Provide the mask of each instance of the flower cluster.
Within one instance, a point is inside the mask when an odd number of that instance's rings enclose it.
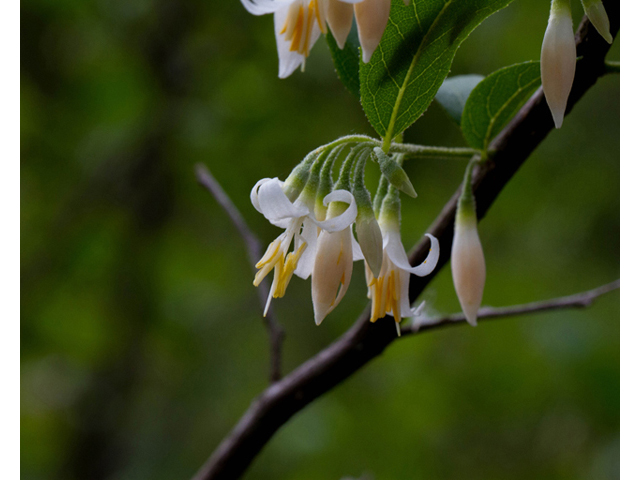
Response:
[[[430,235],[431,251],[422,264],[416,267],[410,265],[400,237],[400,189],[408,193],[416,194],[401,165],[401,156],[389,157],[372,142],[349,142],[340,140],[312,152],[296,167],[284,182],[276,178],[258,180],[251,193],[253,206],[274,225],[285,230],[269,246],[261,260],[256,265],[257,271],[254,282],[257,287],[272,270],[274,274],[268,301],[264,312],[266,316],[272,298],[283,297],[293,274],[306,280],[310,275],[315,322],[319,324],[340,303],[349,286],[355,261],[364,260],[369,296],[372,300],[371,322],[390,314],[398,326],[402,318],[414,316],[419,311],[410,307],[409,292],[409,274],[425,276],[435,268],[439,255],[438,240]],[[374,203],[364,183],[365,168],[368,161],[377,161],[383,173]],[[341,158],[342,164],[337,181],[333,181],[333,165]]]
[[[358,35],[363,55],[363,61],[367,63],[380,42],[388,21],[391,7],[391,0],[241,0],[246,9],[253,15],[274,14],[276,40],[279,59],[279,78],[286,78],[300,66],[304,69],[305,60],[321,33],[326,34],[330,29],[340,49],[343,49],[352,25],[354,14],[358,28]],[[406,5],[410,0],[405,0]]]

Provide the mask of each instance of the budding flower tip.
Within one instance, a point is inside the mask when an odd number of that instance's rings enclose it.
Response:
[[[408,195],[413,198],[417,198],[418,195],[414,188],[412,184],[407,180],[403,185],[402,191]]]
[[[477,327],[477,314],[469,315],[464,314],[470,326],[475,327]]]
[[[401,337],[401,330],[399,322],[394,322],[396,327],[397,335],[399,337]]]
[[[551,111],[554,123],[556,129],[560,129],[562,126],[564,118],[564,110],[563,108],[560,112],[560,109],[551,110]]]

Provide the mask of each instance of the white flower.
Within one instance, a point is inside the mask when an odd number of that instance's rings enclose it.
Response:
[[[484,256],[477,229],[477,220],[474,209],[469,208],[467,204],[461,208],[459,205],[455,223],[451,259],[453,279],[456,292],[467,321],[473,326],[477,326],[477,312],[481,304],[486,276],[486,270]]]
[[[264,312],[266,316],[272,298],[278,298],[284,296],[287,287],[294,273],[304,279],[308,278],[313,268],[319,228],[332,232],[342,230],[353,223],[357,213],[353,196],[347,191],[339,190],[327,195],[326,200],[330,201],[334,199],[350,203],[350,207],[342,214],[323,222],[316,220],[310,207],[314,203],[301,196],[293,203],[283,192],[284,183],[276,178],[266,178],[257,182],[251,193],[251,200],[255,208],[261,213],[274,225],[286,230],[270,244],[262,258],[255,266],[259,269],[253,282],[256,287],[274,269],[274,277]],[[292,242],[294,243],[293,251],[289,252]]]
[[[561,128],[567,102],[573,83],[576,66],[576,49],[571,15],[570,4],[564,0],[553,0],[548,25],[543,39],[541,55],[541,77],[543,90],[554,120],[556,128]]]
[[[343,49],[351,28],[354,11],[358,28],[358,34],[363,53],[363,61],[367,63],[379,44],[389,19],[391,0],[241,0],[246,9],[254,15],[274,13],[275,31],[279,60],[279,78],[286,78],[300,66],[304,69],[305,59],[322,32],[326,34],[328,25],[339,47]],[[404,0],[405,5],[409,4],[410,0]]]
[[[345,190],[337,190],[326,196],[323,202],[325,206],[330,202],[335,202],[330,205],[326,221],[321,223],[325,225],[318,238],[312,277],[312,297],[315,321],[318,326],[323,320],[340,302],[344,296],[350,283],[353,267],[353,262],[363,258],[362,253],[352,233],[351,225],[355,220],[357,209],[353,196]],[[348,207],[344,206],[349,201]]]
[[[303,67],[311,49],[319,37],[321,33],[326,33],[328,24],[339,46],[343,48],[351,26],[353,14],[353,7],[349,4],[362,0],[241,0],[246,9],[255,16],[274,12],[275,31],[279,60],[279,78],[285,78],[292,74],[299,66]]]
[[[367,265],[365,269],[369,292],[368,296],[372,301],[370,322],[374,322],[388,314],[393,314],[399,334],[399,324],[402,318],[411,317],[420,314],[421,306],[415,309],[411,308],[409,297],[409,288],[410,274],[425,276],[433,271],[439,258],[439,244],[437,239],[431,235],[427,234],[431,241],[430,252],[422,264],[415,267],[411,266],[401,240],[399,222],[382,215],[380,223],[383,239],[383,254],[382,267],[379,277],[375,278]]]

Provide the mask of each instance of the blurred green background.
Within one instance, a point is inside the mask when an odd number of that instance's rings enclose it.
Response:
[[[249,191],[258,178],[284,176],[309,150],[347,133],[373,133],[358,103],[337,80],[323,39],[314,47],[305,72],[279,81],[271,16],[253,17],[237,1],[123,0],[22,0],[21,5],[21,357],[21,470],[24,479],[189,479],[268,382],[268,347],[250,265],[237,233],[223,211],[194,180],[193,165],[205,162],[266,245],[279,233],[250,204]],[[248,479],[334,479],[365,474],[374,479],[609,479],[619,477],[619,294],[614,291],[586,310],[554,312],[438,331],[397,342],[361,372],[305,409],[278,432],[247,472]],[[487,264],[486,305],[508,305],[580,292],[619,277],[619,77],[600,79],[568,117],[561,131],[554,131],[516,175],[480,226]],[[548,12],[548,2],[519,1],[482,24],[463,45],[453,63],[452,74],[488,73],[502,66],[538,58]],[[366,304],[363,268],[357,263],[349,294],[320,328],[313,323],[309,281],[293,280],[285,297],[272,305],[287,332],[283,364],[286,372],[325,347],[347,329]],[[403,235],[407,249],[416,242],[460,182],[465,162],[433,160],[406,164],[420,197],[403,202]],[[434,145],[462,145],[462,135],[436,104],[406,133],[406,141]],[[459,312],[448,266],[424,294],[431,312]],[[619,59],[618,39],[609,58]],[[576,25],[581,9],[574,1]]]

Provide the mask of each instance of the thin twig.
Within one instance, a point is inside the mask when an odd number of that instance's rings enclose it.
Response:
[[[248,257],[253,266],[261,259],[263,249],[261,243],[251,230],[235,205],[204,164],[196,164],[195,169],[196,177],[199,183],[210,192],[213,197],[223,208],[240,234],[245,243]],[[282,344],[284,337],[284,330],[275,317],[272,307],[264,317],[264,323],[268,331],[270,340],[271,358],[270,378],[271,382],[275,382],[281,378],[281,366]],[[269,292],[266,283],[262,283],[257,287],[263,309],[268,299]]]
[[[389,318],[370,323],[370,306],[343,336],[260,394],[193,478],[197,480],[232,479],[240,477],[276,431],[294,415],[315,399],[332,389],[384,351],[387,346],[397,339],[394,322]],[[478,216],[482,218],[518,169],[553,128],[553,121],[542,91],[538,90],[494,140],[489,147],[492,152],[491,161],[477,167],[473,180]],[[605,71],[604,60],[610,47],[584,17],[576,35],[577,54],[583,58],[577,65],[572,91],[568,102],[567,113]],[[412,276],[410,284],[410,300],[414,301],[450,258],[456,203],[461,190],[457,190],[428,231],[440,241],[440,261],[432,274],[424,277]],[[611,33],[615,38],[619,29],[619,2],[605,0],[605,7],[610,19]],[[430,250],[430,241],[423,241],[413,250],[410,261],[413,265],[421,264]]]
[[[501,318],[546,311],[553,310],[573,308],[584,308],[590,306],[595,299],[620,287],[620,279],[610,283],[591,290],[576,294],[543,301],[532,302],[525,304],[503,307],[489,307],[481,308],[478,312],[478,320],[485,320]],[[401,329],[402,337],[450,325],[462,325],[465,321],[465,317],[463,313],[457,313],[419,321]]]

